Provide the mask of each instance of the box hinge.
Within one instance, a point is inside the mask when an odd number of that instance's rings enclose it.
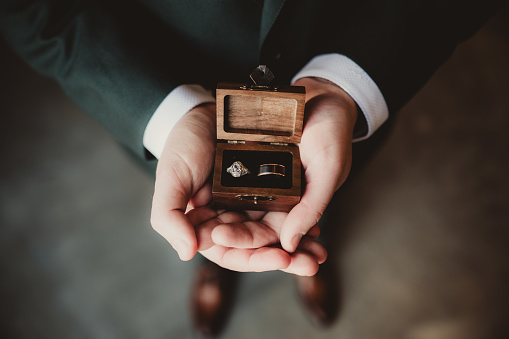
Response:
[[[274,142],[270,143],[270,145],[277,146],[288,146],[288,143],[287,143]]]
[[[228,140],[228,144],[244,144],[247,142],[240,140]]]

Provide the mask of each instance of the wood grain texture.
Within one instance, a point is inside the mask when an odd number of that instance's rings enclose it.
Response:
[[[294,135],[297,101],[294,99],[257,96],[235,95],[226,95],[224,98],[224,110],[229,113],[224,115],[224,130],[229,133],[236,133],[257,134],[290,136]]]
[[[270,90],[253,90],[247,89],[241,84],[219,83],[216,92],[217,104],[217,138],[221,140],[239,140],[268,142],[299,143],[302,135],[305,98],[305,88],[298,86],[291,86],[280,88],[276,91]]]
[[[217,105],[217,143],[212,191],[214,206],[218,208],[275,211],[290,211],[300,200],[302,189],[302,175],[299,148],[295,144],[300,143],[303,127],[305,96],[305,88],[298,86],[290,86],[279,88],[275,90],[256,90],[250,89],[242,84],[219,83],[216,91]],[[292,183],[290,188],[260,187],[239,187],[223,186],[222,181],[222,175],[228,175],[223,167],[231,164],[223,164],[223,154],[224,150],[236,150],[292,153]],[[247,141],[245,144],[227,144],[227,140]],[[275,146],[266,143],[285,143],[290,145]]]

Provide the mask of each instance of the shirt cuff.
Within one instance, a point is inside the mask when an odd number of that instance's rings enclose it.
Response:
[[[369,138],[388,118],[388,108],[384,98],[380,90],[376,84],[362,68],[346,56],[339,54],[324,54],[314,57],[292,80],[292,84],[300,78],[309,77],[316,77],[325,79],[334,83],[339,86],[352,97],[362,111],[367,123],[367,133],[360,137],[354,139],[355,142]]]
[[[172,90],[161,103],[156,110],[149,121],[145,129],[143,137],[143,145],[153,156],[159,159],[161,155],[167,138],[173,128],[182,117],[193,108],[201,104],[211,102],[216,102],[211,93],[199,85],[187,85],[181,85]]]

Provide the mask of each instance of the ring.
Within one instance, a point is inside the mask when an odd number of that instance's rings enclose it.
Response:
[[[226,171],[232,175],[233,177],[237,178],[250,173],[250,171],[239,161],[235,161],[231,166],[226,169]]]
[[[285,166],[280,164],[261,164],[259,168],[259,172],[257,176],[272,175],[286,176],[285,175]]]

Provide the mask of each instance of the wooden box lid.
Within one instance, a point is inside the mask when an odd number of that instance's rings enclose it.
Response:
[[[226,140],[239,140],[263,142],[292,143],[299,143],[302,135],[305,99],[305,88],[301,86],[290,86],[264,90],[254,89],[242,84],[224,83],[219,83],[216,90],[217,106],[217,139]]]

